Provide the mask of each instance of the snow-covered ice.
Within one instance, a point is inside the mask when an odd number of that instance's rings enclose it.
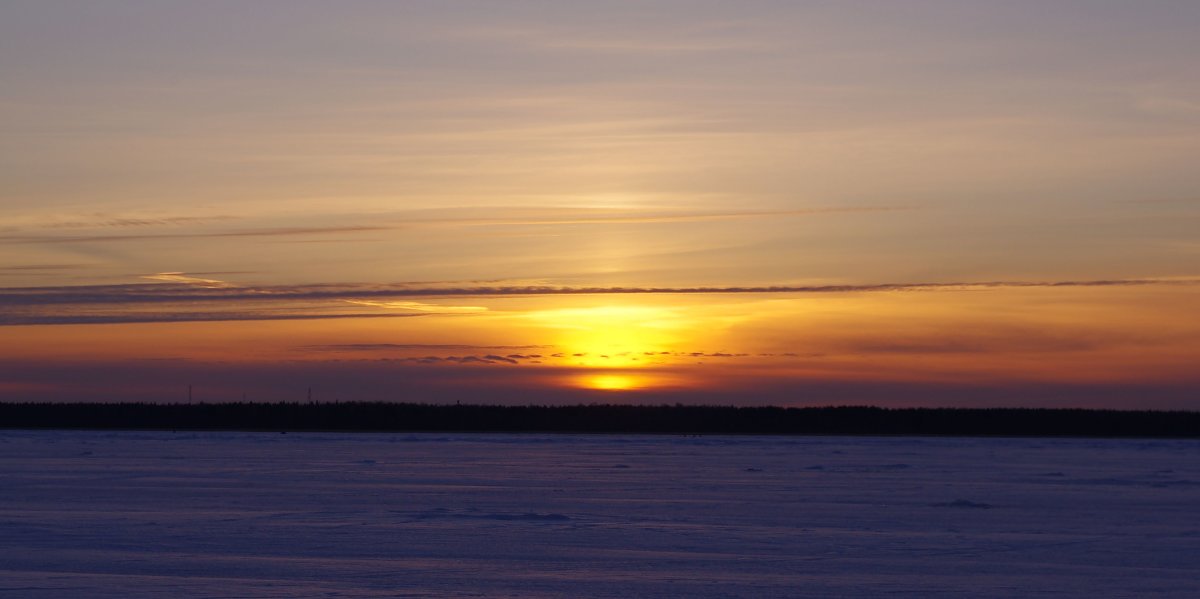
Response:
[[[879,596],[946,597],[1200,597],[1200,441],[816,437],[713,437],[511,434],[334,434],[0,431],[0,597],[868,597]]]

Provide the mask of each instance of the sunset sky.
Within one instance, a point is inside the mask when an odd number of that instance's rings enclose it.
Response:
[[[1200,1],[604,1],[221,2],[5,0],[0,12],[0,401],[187,401],[252,400],[386,400],[489,403],[668,402],[752,405],[1045,406],[1200,409]]]

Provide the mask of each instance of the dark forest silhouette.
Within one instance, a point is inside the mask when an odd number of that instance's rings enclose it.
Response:
[[[955,408],[808,407],[800,408],[667,405],[593,405],[547,406],[455,405],[373,402],[239,403],[202,404],[104,403],[0,403],[0,428],[31,428],[161,430],[551,432],[600,433],[876,435],[1159,437],[1200,438],[1200,412],[1093,410],[1089,409]]]

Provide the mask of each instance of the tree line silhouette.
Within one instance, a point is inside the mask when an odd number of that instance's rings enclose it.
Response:
[[[1022,436],[1153,437],[1200,438],[1200,412],[1019,408],[885,408],[865,406],[829,407],[755,407],[672,405],[622,405],[600,404],[559,406],[519,405],[460,405],[372,402],[343,402],[271,403],[233,402],[219,403],[0,403],[0,428],[146,430],[344,431],[424,431],[714,434]]]

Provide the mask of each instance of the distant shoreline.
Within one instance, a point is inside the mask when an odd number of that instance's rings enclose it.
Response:
[[[1200,412],[1030,408],[886,408],[862,406],[785,408],[681,405],[624,405],[602,404],[555,406],[453,405],[410,403],[365,402],[239,403],[0,403],[0,429],[155,430],[309,432],[459,432],[796,435],[995,436],[1024,437],[1159,438],[1200,438]]]

